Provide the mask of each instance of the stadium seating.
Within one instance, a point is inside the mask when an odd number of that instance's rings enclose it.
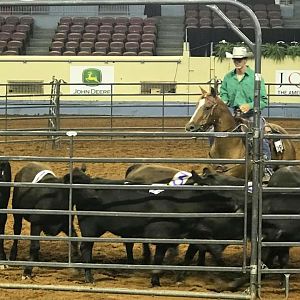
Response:
[[[11,15],[7,16],[0,16],[0,55],[22,55],[26,54],[26,48],[29,44],[30,39],[33,33],[33,29],[34,19],[30,16],[25,16],[19,17]]]
[[[144,52],[140,55],[155,55],[156,42],[157,38],[157,32],[156,19],[150,17],[144,19],[140,17],[112,17],[108,16],[102,17],[73,17],[63,16],[59,21],[49,49],[49,55],[79,55],[107,55],[111,56],[120,55],[130,56],[137,55],[141,52]]]
[[[214,12],[204,5],[192,4],[185,4],[185,16],[184,23],[186,28],[226,28],[227,24]],[[276,28],[284,26],[282,19],[281,10],[280,5],[276,4],[270,4],[260,3],[259,1],[253,5],[247,4],[255,13],[259,21],[262,28]],[[220,8],[231,21],[237,26],[243,28],[253,28],[253,23],[250,18],[248,14],[243,10],[240,11],[239,7],[231,5],[221,5],[217,4],[218,8]]]

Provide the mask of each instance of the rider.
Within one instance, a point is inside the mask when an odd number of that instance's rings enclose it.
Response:
[[[236,113],[240,112],[241,116],[253,123],[254,92],[254,79],[255,73],[247,64],[247,58],[251,55],[245,47],[234,47],[232,53],[226,53],[226,56],[233,59],[235,69],[226,74],[222,82],[220,89],[220,98]],[[261,80],[260,101],[260,108],[263,109],[267,106],[267,99],[265,85],[263,79]],[[271,152],[268,140],[264,139],[263,140],[262,150],[264,159],[268,160],[271,159]],[[265,167],[263,181],[268,181],[268,180],[273,172],[271,167]],[[264,126],[264,120],[261,118],[261,126]]]

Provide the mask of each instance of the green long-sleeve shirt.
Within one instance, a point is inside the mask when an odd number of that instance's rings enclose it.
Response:
[[[228,106],[233,108],[238,107],[242,104],[248,103],[250,105],[250,109],[253,109],[254,103],[254,72],[248,65],[244,77],[239,81],[237,77],[235,69],[226,74],[220,88],[220,96],[223,101],[228,104]],[[264,81],[262,79],[261,83],[260,100],[260,108],[262,109],[266,107],[267,103],[267,99],[265,85]]]

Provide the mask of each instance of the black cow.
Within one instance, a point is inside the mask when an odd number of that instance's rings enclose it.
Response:
[[[268,183],[268,187],[300,187],[300,166],[285,166],[278,169],[271,177]],[[280,220],[276,220],[276,226],[274,229],[274,223],[270,224],[270,233],[266,234],[265,241],[288,241],[288,239],[297,240],[295,233],[300,229],[298,220],[290,220],[286,221]],[[268,267],[271,267],[275,258],[276,258],[277,256],[280,268],[286,268],[289,260],[289,247],[271,247],[267,248],[262,248],[262,258],[267,257],[264,262]],[[268,209],[274,210],[273,206],[275,205],[278,210],[281,206],[285,206],[285,203],[279,202],[281,203],[273,203],[271,207],[269,203],[264,203],[264,207],[268,206]],[[298,206],[297,200],[295,200],[292,207]],[[287,193],[284,198],[288,197]],[[268,225],[271,221],[267,221]],[[288,235],[293,235],[289,238]]]
[[[0,161],[0,182],[11,182],[11,167],[9,162],[7,161]],[[0,188],[0,209],[7,209],[8,204],[10,196],[10,192],[11,188],[2,186]],[[3,235],[5,231],[5,227],[7,219],[7,214],[5,213],[0,213],[0,234],[2,234]],[[6,255],[4,249],[4,243],[3,239],[0,239],[0,260],[6,260]]]
[[[69,210],[69,188],[39,187],[15,187],[13,192],[12,207],[14,209],[28,209],[51,210]],[[39,236],[43,232],[48,235],[54,236],[62,232],[69,236],[69,215],[43,214],[18,214],[13,214],[14,220],[14,235],[20,235],[22,227],[22,220],[23,218],[30,222],[30,234],[34,236]],[[44,164],[38,163],[29,163],[20,170],[18,172],[15,177],[15,182],[28,183],[34,182],[38,184],[41,183],[50,183],[55,184],[60,183],[64,183],[63,178],[56,177]],[[40,244],[38,240],[32,240],[30,247],[30,260],[34,261],[38,261],[39,255]],[[16,260],[18,240],[14,240],[10,255],[10,260]],[[78,242],[72,242],[72,257],[76,257],[78,253]],[[77,199],[82,200],[81,190],[79,190],[73,194],[73,202],[75,205]],[[24,273],[24,277],[29,277],[32,273],[32,267],[25,267]],[[77,235],[72,223],[71,228],[71,233],[75,238]],[[45,176],[38,176],[42,174]]]
[[[144,190],[100,189],[95,190],[95,201],[89,201],[89,205],[80,202],[76,207],[78,211],[88,211],[133,212],[166,213],[207,213],[212,212],[216,213],[233,212],[241,205],[241,198],[239,193],[230,191],[222,191],[166,190],[161,193],[156,195]],[[107,231],[114,233],[116,235],[127,238],[210,238],[206,233],[206,227],[202,225],[201,218],[168,218],[140,217],[90,216],[78,215],[79,226],[83,237],[97,237],[102,235]],[[159,265],[163,263],[164,257],[168,248],[174,245],[164,244],[157,244],[153,263]],[[83,261],[90,264],[92,260],[92,254],[93,242],[82,242],[80,247]],[[73,176],[73,183],[82,183],[82,177],[86,183],[88,175],[82,173],[82,176]],[[159,273],[153,272],[151,281],[153,286],[159,285]],[[90,269],[85,269],[85,278],[87,282],[92,282],[93,278]],[[89,182],[93,183],[92,178]]]

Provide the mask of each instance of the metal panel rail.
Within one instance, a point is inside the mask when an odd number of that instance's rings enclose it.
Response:
[[[199,159],[184,159],[124,158],[90,158],[92,159],[74,157],[73,153],[74,143],[81,135],[92,136],[102,135],[103,134],[108,136],[112,134],[111,132],[91,132],[20,132],[14,131],[9,133],[15,135],[26,135],[33,136],[37,135],[46,136],[65,136],[69,139],[70,145],[70,157],[58,157],[14,156],[7,157],[0,155],[0,159],[8,159],[11,161],[41,161],[66,162],[70,164],[70,168],[76,162],[112,162],[116,163],[121,162],[181,162],[190,161],[194,163],[199,162]],[[184,266],[152,265],[102,264],[94,264],[72,263],[70,254],[68,262],[40,262],[18,261],[12,262],[0,261],[0,263],[10,265],[56,267],[79,268],[83,267],[97,269],[112,269],[116,268],[125,270],[134,266],[137,270],[174,270],[207,271],[245,273],[248,269],[245,256],[241,265],[237,267],[212,267]],[[142,217],[163,217],[172,218],[176,217],[195,218],[207,217],[216,218],[222,217],[235,218],[245,218],[245,213],[209,213],[169,214],[118,212],[73,211],[72,209],[68,210],[41,210],[1,209],[0,213],[35,214],[70,215],[111,216]],[[173,243],[194,244],[199,243],[225,245],[239,245],[243,247],[244,256],[246,253],[247,240],[212,240],[200,239],[196,240],[188,239],[130,239],[116,238],[112,239],[94,238],[54,237],[34,236],[0,235],[0,238],[13,240],[18,239],[24,240],[67,241],[80,241],[111,242],[122,243],[127,242],[140,242]],[[26,183],[14,182],[12,183],[0,183],[0,186],[29,187],[39,187],[68,188],[71,190],[79,188],[89,188],[94,189],[99,188],[99,185],[73,184],[58,184]],[[247,181],[244,186],[213,186],[188,186],[178,187],[166,186],[165,189],[178,189],[186,190],[190,189],[199,190],[233,190],[240,191],[247,190]],[[161,186],[143,185],[144,186],[134,185],[101,185],[101,188],[112,189],[116,188],[127,189],[161,189]],[[156,133],[133,132],[135,133],[125,133],[125,135],[144,136],[168,136],[169,133],[154,132]],[[245,159],[231,160],[232,159],[218,160],[218,162],[227,163],[233,162],[243,164],[245,163]],[[233,133],[234,136],[246,137],[245,133]],[[207,298],[206,293],[197,293],[198,298],[204,297]],[[240,298],[236,295],[233,295],[239,299],[250,299],[248,295],[244,295]],[[184,136],[186,133],[170,133],[170,135]],[[217,160],[207,159],[202,161],[215,163]],[[115,132],[113,136],[124,135],[122,132]],[[217,298],[222,299],[224,294],[218,293]],[[226,134],[220,133],[221,136],[229,136]],[[201,132],[195,136],[202,136]],[[180,291],[177,295],[183,295]],[[0,134],[6,135],[5,131]],[[218,133],[213,133],[213,135],[218,135]],[[196,134],[190,134],[191,137]],[[228,295],[225,294],[225,300]]]

